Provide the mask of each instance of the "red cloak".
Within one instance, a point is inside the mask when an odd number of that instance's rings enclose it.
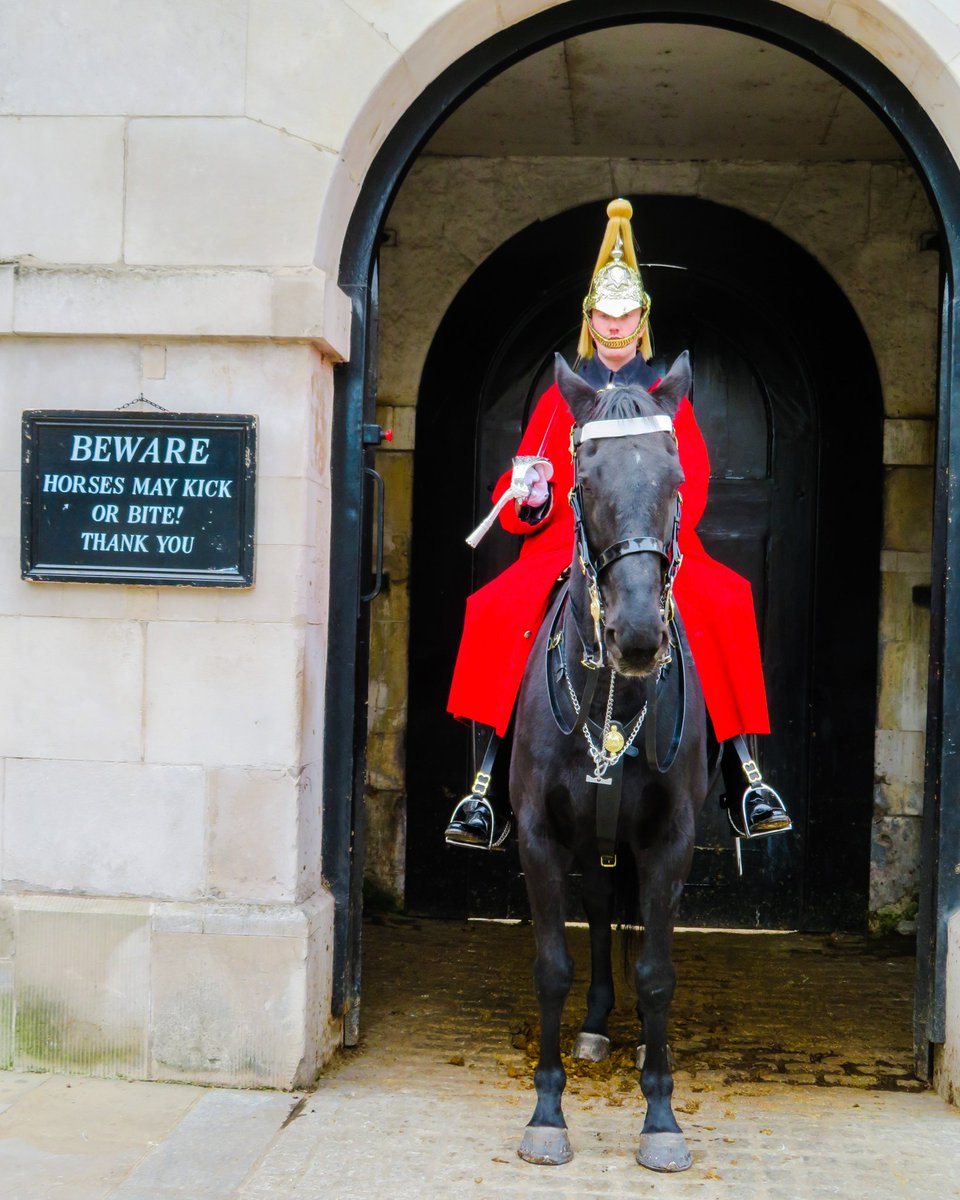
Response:
[[[493,726],[501,737],[506,731],[532,645],[557,577],[572,562],[574,536],[573,516],[567,498],[574,480],[568,440],[574,419],[555,384],[540,398],[517,450],[520,455],[541,454],[554,465],[551,508],[536,526],[521,522],[512,503],[502,510],[499,518],[506,531],[525,536],[517,561],[468,598],[465,623],[447,707],[455,717]],[[709,713],[719,741],[741,733],[769,733],[769,720],[750,582],[709,556],[695,531],[706,505],[710,469],[706,447],[688,399],[683,399],[674,422],[685,481],[681,488],[683,507],[679,539],[683,560],[674,588]],[[493,493],[495,503],[510,484],[510,471],[504,473]]]

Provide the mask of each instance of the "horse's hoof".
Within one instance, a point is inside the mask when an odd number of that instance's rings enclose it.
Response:
[[[572,1057],[581,1060],[600,1062],[609,1057],[611,1042],[608,1037],[596,1033],[580,1032],[577,1037],[572,1050]]]
[[[682,1133],[659,1132],[658,1133],[641,1134],[639,1146],[636,1157],[639,1164],[649,1169],[662,1172],[680,1172],[690,1168],[694,1160]]]
[[[642,1072],[645,1061],[646,1053],[646,1046],[642,1044],[637,1047],[635,1063],[636,1070]],[[668,1043],[666,1048],[668,1068],[672,1074],[676,1069],[676,1059]]]
[[[561,1165],[570,1161],[574,1156],[566,1128],[527,1126],[517,1154],[527,1162],[539,1165]]]

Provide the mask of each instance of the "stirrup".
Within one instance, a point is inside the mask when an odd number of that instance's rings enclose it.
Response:
[[[770,786],[764,783],[761,778],[758,783],[751,782],[744,791],[739,808],[735,811],[725,794],[721,798],[721,804],[725,808],[731,829],[737,875],[742,878],[744,874],[742,842],[791,831],[792,821],[779,794]],[[751,825],[748,819],[748,806],[751,799],[755,802],[762,799],[774,812],[763,823],[777,821],[773,827]],[[758,777],[760,772],[752,765]]]
[[[738,841],[736,847],[739,866],[739,839],[750,840],[759,837],[788,832],[792,829],[792,823],[783,800],[774,788],[764,782],[760,771],[750,752],[745,736],[740,734],[729,740],[740,761],[741,768],[747,781],[739,806],[735,807],[727,796],[722,799],[734,836]],[[762,804],[773,811],[760,822],[751,819],[751,813],[756,804]]]
[[[445,837],[445,844],[466,848],[488,851],[502,850],[505,842],[512,828],[512,823],[508,818],[499,836],[495,840],[496,819],[493,807],[485,796],[472,791],[458,802],[454,809],[448,822]],[[449,836],[450,827],[458,820],[458,812],[469,803],[480,805],[485,809],[489,817],[489,838],[487,844],[462,840]]]
[[[487,851],[502,849],[505,841],[511,830],[511,823],[508,818],[500,835],[495,838],[496,824],[496,817],[492,806],[487,796],[492,780],[492,771],[501,739],[494,731],[489,738],[478,770],[471,785],[470,792],[457,803],[448,822],[445,833],[446,844]],[[462,808],[469,803],[482,806],[488,818],[487,842],[465,840],[450,836],[450,831]],[[468,824],[467,820],[459,817],[461,825]]]
[[[792,821],[786,809],[785,803],[775,789],[762,781],[757,771],[758,780],[750,782],[744,790],[739,806],[727,804],[726,809],[733,836],[739,840],[752,840],[776,834],[789,832],[792,828]],[[750,820],[749,810],[759,802],[773,811],[760,822]]]

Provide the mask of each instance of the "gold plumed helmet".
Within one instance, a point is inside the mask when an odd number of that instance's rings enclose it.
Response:
[[[630,220],[633,214],[632,206],[626,199],[614,199],[607,206],[608,224],[595,266],[590,289],[583,302],[583,320],[577,352],[581,358],[592,358],[595,343],[612,348],[619,348],[639,339],[639,351],[647,361],[653,352],[649,329],[650,299],[644,288],[638,265]],[[641,318],[636,331],[625,338],[605,339],[592,326],[590,316],[594,308],[616,318],[637,309],[641,309]]]

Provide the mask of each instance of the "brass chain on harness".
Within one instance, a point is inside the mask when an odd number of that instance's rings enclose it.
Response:
[[[598,784],[610,784],[612,780],[605,778],[608,771],[617,765],[633,744],[644,722],[649,707],[646,702],[636,719],[632,731],[625,737],[622,726],[612,720],[614,701],[616,673],[611,671],[610,686],[600,744],[595,743],[585,720],[582,729],[590,756],[594,763],[594,775],[586,775],[586,781]]]

